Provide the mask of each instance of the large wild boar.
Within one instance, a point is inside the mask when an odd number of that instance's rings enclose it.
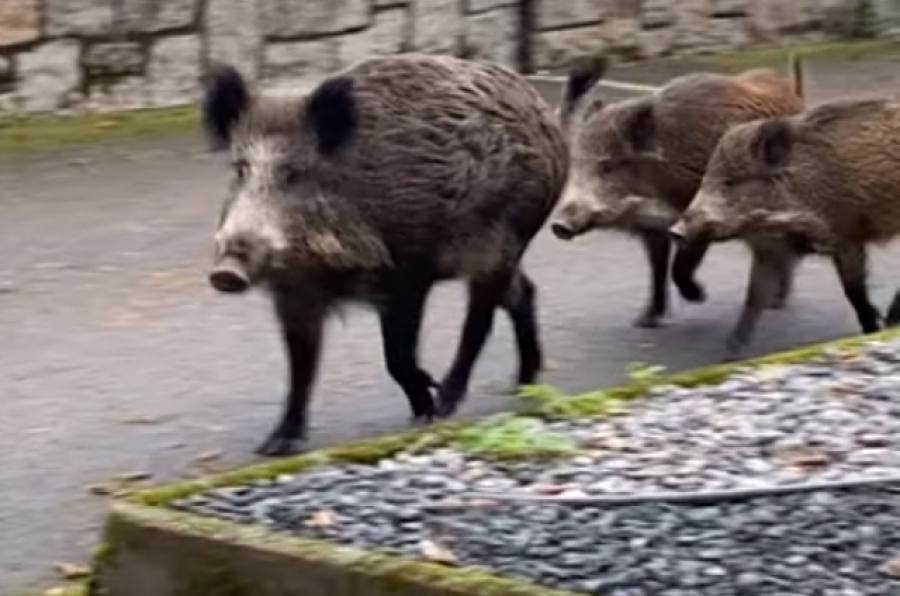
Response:
[[[791,58],[792,81],[766,69],[753,69],[734,76],[699,72],[675,78],[653,94],[606,106],[600,97],[587,100],[588,92],[605,75],[606,61],[596,60],[574,68],[568,78],[559,115],[571,149],[571,169],[567,187],[549,228],[559,239],[568,240],[594,229],[619,229],[640,237],[651,268],[651,289],[649,300],[634,324],[643,327],[656,327],[668,311],[668,280],[672,245],[667,231],[697,192],[707,162],[722,134],[732,125],[764,117],[796,113],[803,108],[803,68],[798,58]],[[692,302],[704,302],[706,293],[694,276],[710,245],[701,239],[679,245],[671,265],[671,277],[683,298]]]
[[[893,98],[831,101],[790,117],[764,119],[733,128],[724,135],[709,164],[699,192],[671,232],[686,239],[705,238],[716,242],[740,238],[752,245],[779,239],[782,250],[772,250],[757,268],[745,308],[730,340],[737,347],[750,341],[763,307],[776,289],[779,273],[801,256],[818,253],[831,256],[845,295],[853,308],[863,333],[879,330],[882,316],[869,298],[867,283],[867,244],[887,242],[900,232],[900,101]]]
[[[490,334],[497,307],[506,311],[512,321],[519,355],[518,384],[533,383],[543,365],[536,310],[536,287],[520,266],[521,257],[561,197],[568,166],[568,149],[552,111],[523,77],[499,65],[447,57],[408,54],[367,59],[328,78],[308,94],[281,96],[252,91],[234,67],[219,64],[206,75],[202,120],[214,146],[231,150],[233,174],[216,233],[214,265],[208,279],[220,293],[241,293],[256,287],[270,292],[286,349],[290,383],[283,417],[257,452],[275,456],[301,450],[306,434],[308,402],[319,362],[324,322],[332,310],[348,302],[374,306],[379,315],[386,369],[407,396],[414,418],[426,421],[453,413],[466,394],[472,369]],[[467,314],[454,361],[439,384],[419,366],[417,355],[418,337],[427,296],[435,283],[455,278],[468,282]]]

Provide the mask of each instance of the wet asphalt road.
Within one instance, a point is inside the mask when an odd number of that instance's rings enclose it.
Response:
[[[88,494],[86,487],[125,472],[146,471],[158,482],[182,476],[201,452],[222,451],[221,467],[253,461],[251,453],[279,414],[284,383],[283,359],[268,306],[262,297],[230,298],[215,295],[204,279],[215,216],[225,187],[224,160],[204,154],[197,138],[178,141],[63,153],[29,162],[13,161],[0,165],[0,396],[0,455],[0,593],[53,582],[52,562],[83,559],[96,536],[104,499]],[[572,392],[621,382],[628,362],[641,361],[679,369],[716,361],[741,302],[748,261],[741,246],[727,245],[712,250],[701,274],[711,297],[706,305],[686,305],[673,298],[675,314],[666,328],[640,331],[629,324],[645,297],[648,275],[639,246],[621,236],[595,235],[567,245],[543,233],[533,245],[525,264],[540,287],[540,306],[546,352],[558,367],[543,378]],[[314,402],[312,441],[318,445],[405,428],[407,403],[382,367],[375,316],[361,310],[332,323]],[[758,332],[754,354],[855,333],[856,326],[827,262],[812,259],[801,268],[792,307],[767,316]],[[510,403],[504,392],[515,368],[509,323],[501,316],[477,371],[465,416],[499,410]],[[423,363],[437,375],[443,372],[453,353],[462,314],[462,287],[448,283],[432,296],[423,337]],[[875,253],[872,288],[878,302],[884,305],[895,285],[891,274],[900,264],[896,252]],[[813,86],[817,99],[843,89],[872,89],[871,79],[845,80]]]

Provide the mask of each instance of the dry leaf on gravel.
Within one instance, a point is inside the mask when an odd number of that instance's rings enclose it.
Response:
[[[813,468],[817,468],[829,465],[832,461],[831,457],[824,452],[811,451],[796,451],[783,454],[779,457],[780,462],[784,465],[791,467],[806,469]]]
[[[858,436],[856,440],[857,444],[863,447],[870,448],[881,448],[889,446],[891,442],[890,438],[884,435],[870,434]]]
[[[330,527],[335,525],[337,521],[334,513],[328,510],[321,510],[314,513],[304,524],[308,527]]]
[[[90,575],[90,568],[86,566],[73,563],[59,562],[53,565],[53,570],[64,579],[68,581],[83,579]]]
[[[891,559],[886,562],[883,568],[885,574],[894,579],[900,579],[900,555]]]
[[[420,549],[424,558],[431,562],[446,565],[454,566],[459,564],[458,558],[449,548],[434,541],[430,540],[423,540],[420,544]]]

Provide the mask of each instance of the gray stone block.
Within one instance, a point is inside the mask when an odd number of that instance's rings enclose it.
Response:
[[[45,26],[46,34],[53,37],[77,35],[88,36],[97,36],[110,33],[113,28],[114,13],[112,0],[44,0]]]
[[[261,0],[263,34],[270,39],[288,39],[319,35],[332,34],[364,28],[371,23],[373,11],[370,0]]]
[[[66,107],[70,104],[80,84],[79,54],[80,50],[78,42],[74,40],[63,39],[45,43],[31,51],[17,55],[17,73],[19,84],[16,93],[16,100],[24,110],[30,112],[51,111]]]
[[[490,60],[511,67],[516,67],[517,51],[519,41],[518,14],[516,8],[505,8],[468,16],[467,21],[466,46],[474,51],[475,58]]]
[[[182,35],[158,39],[151,49],[149,59],[147,92],[152,106],[164,106],[184,104],[197,100],[199,95],[199,85],[201,50],[201,41],[198,35]]]

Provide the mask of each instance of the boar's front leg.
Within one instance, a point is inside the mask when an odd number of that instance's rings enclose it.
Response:
[[[775,255],[758,252],[754,252],[751,265],[751,269],[745,295],[744,306],[738,321],[729,336],[727,343],[727,354],[725,360],[737,360],[743,357],[745,349],[750,342],[757,326],[762,312],[773,304],[781,288],[786,264],[784,260]]]
[[[704,239],[696,239],[678,245],[672,264],[672,280],[685,300],[695,303],[703,303],[706,299],[705,288],[695,280],[696,272],[706,255],[710,246],[710,242]]]
[[[512,325],[518,352],[519,368],[515,386],[534,384],[544,364],[540,338],[536,304],[537,290],[535,283],[520,269],[515,276],[507,292],[502,305],[508,314]]]
[[[320,356],[325,315],[325,310],[318,300],[306,300],[289,289],[273,289],[274,306],[286,352],[288,362],[289,386],[282,418],[265,442],[257,450],[258,455],[277,456],[294,454],[303,450],[306,438],[308,411],[311,390],[317,373]]]
[[[438,414],[443,417],[451,416],[463,400],[467,391],[470,377],[475,364],[491,332],[497,308],[504,304],[514,278],[515,270],[496,272],[470,281],[467,311],[455,358],[449,370],[441,382],[438,397]]]
[[[654,230],[643,230],[640,235],[647,257],[650,268],[651,278],[651,289],[648,303],[634,322],[635,327],[652,328],[659,326],[668,309],[668,274],[672,243],[666,232],[662,232]]]
[[[894,327],[900,324],[900,289],[896,290],[888,309],[885,319],[885,325],[889,327]]]
[[[855,246],[843,247],[836,252],[832,259],[844,293],[854,310],[863,333],[872,333],[880,329],[881,313],[872,303],[869,296],[867,284],[868,270],[867,252],[865,246]]]
[[[431,283],[420,283],[407,281],[397,283],[383,305],[380,314],[383,352],[387,369],[390,375],[406,394],[411,410],[413,420],[419,422],[429,422],[435,417],[435,407],[431,391],[437,384],[428,373],[421,369],[417,360],[418,344],[426,300],[431,288]]]
[[[792,254],[786,257],[781,272],[781,276],[778,289],[774,296],[769,308],[775,310],[781,310],[786,306],[792,292],[797,268],[800,260],[799,256]]]

